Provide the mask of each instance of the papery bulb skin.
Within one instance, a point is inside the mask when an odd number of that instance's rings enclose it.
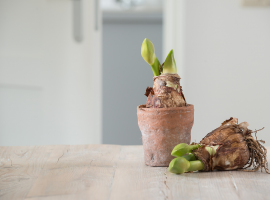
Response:
[[[182,89],[180,85],[180,78],[178,74],[168,74],[166,75],[155,76],[154,79],[154,84],[153,88],[147,88],[145,95],[149,98],[147,98],[146,107],[149,108],[160,108],[179,107],[186,106],[186,102]]]
[[[202,171],[211,171],[215,169],[222,170],[229,170],[240,169],[244,167],[248,163],[250,156],[249,149],[247,143],[245,139],[245,134],[247,131],[248,122],[244,122],[238,125],[236,118],[231,118],[230,120],[226,120],[220,127],[214,130],[205,136],[199,143],[205,146],[219,145],[214,156],[210,156],[210,154],[204,148],[192,151],[196,157],[203,162],[205,167]]]

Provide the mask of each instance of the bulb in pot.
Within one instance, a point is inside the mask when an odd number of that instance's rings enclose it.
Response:
[[[150,40],[146,38],[143,42],[141,49],[141,54],[144,59],[152,68],[154,75],[155,75],[153,79],[154,83],[153,87],[147,87],[145,94],[147,97],[146,108],[160,108],[179,107],[186,106],[186,101],[182,89],[180,85],[180,77],[177,73],[177,69],[175,61],[174,54],[173,50],[170,51],[165,61],[161,67],[157,58],[156,58],[154,46]]]

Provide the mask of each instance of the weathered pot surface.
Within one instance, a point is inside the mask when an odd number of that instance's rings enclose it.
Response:
[[[190,143],[191,139],[191,131],[194,121],[194,106],[190,104],[186,106],[181,107],[161,108],[146,108],[145,104],[137,107],[138,124],[142,134],[143,145],[144,151],[145,164],[151,166],[168,166],[170,162],[174,157],[170,155],[172,150],[177,144],[184,143]]]

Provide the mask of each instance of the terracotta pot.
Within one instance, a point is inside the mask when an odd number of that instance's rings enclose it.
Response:
[[[190,143],[191,139],[191,130],[193,125],[194,119],[194,106],[189,104],[185,107],[161,108],[146,108],[145,104],[137,107],[138,124],[142,134],[142,138],[144,151],[145,164],[151,166],[168,166],[170,162],[174,157],[171,156],[171,151],[177,144],[182,143]]]

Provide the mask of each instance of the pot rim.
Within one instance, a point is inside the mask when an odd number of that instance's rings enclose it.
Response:
[[[146,108],[146,104],[142,104],[142,105],[137,106],[137,110],[153,111],[161,111],[176,110],[190,110],[194,109],[194,105],[190,104],[187,104],[187,106],[177,107],[161,108]]]

